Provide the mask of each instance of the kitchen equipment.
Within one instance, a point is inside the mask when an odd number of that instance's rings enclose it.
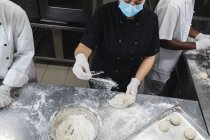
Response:
[[[186,113],[182,110],[180,106],[177,105],[169,109],[158,116],[152,120],[143,127],[139,129],[134,131],[122,139],[125,140],[137,140],[139,139],[144,140],[148,139],[153,140],[159,140],[180,139],[184,139],[184,130],[187,128],[191,128],[196,132],[196,136],[195,140],[210,140],[210,138],[207,133],[198,126]],[[169,121],[172,114],[174,114],[180,116],[182,121],[180,125],[176,126],[175,126],[171,124],[170,123],[168,132],[163,132],[159,129],[158,124],[162,121]]]
[[[93,125],[95,129],[95,138],[96,138],[99,132],[99,125],[98,120],[95,114],[87,109],[83,107],[69,106],[70,107],[66,107],[60,110],[53,115],[50,120],[49,137],[53,140],[57,140],[56,137],[56,130],[61,123],[66,120],[68,116],[73,115],[84,115],[86,119],[88,119]]]

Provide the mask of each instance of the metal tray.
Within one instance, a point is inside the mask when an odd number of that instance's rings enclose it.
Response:
[[[187,139],[184,137],[184,131],[186,128],[190,128],[194,129],[196,133],[196,138],[193,140],[210,140],[210,138],[207,133],[196,124],[181,108],[179,105],[178,105],[169,109],[153,119],[143,127],[137,130],[136,130],[129,134],[121,140],[176,140],[181,139],[179,140],[183,140]],[[159,129],[158,124],[161,121],[167,119],[165,120],[169,120],[169,117],[175,113],[181,117],[182,121],[182,122],[179,126],[175,126],[171,124],[170,123],[170,128],[168,132],[163,132]]]

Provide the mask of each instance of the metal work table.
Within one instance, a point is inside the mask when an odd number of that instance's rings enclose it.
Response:
[[[143,126],[150,120],[161,113],[179,103],[183,109],[199,126],[205,130],[205,126],[201,111],[198,102],[194,101],[170,98],[148,95],[139,95],[138,94],[136,104],[128,108],[122,110],[114,109],[110,107],[107,101],[113,97],[117,93],[113,92],[104,90],[89,89],[73,87],[65,87],[49,85],[42,85],[31,83],[14,92],[20,96],[15,98],[12,104],[7,108],[0,110],[0,138],[3,134],[6,137],[12,137],[14,136],[16,140],[48,140],[48,130],[51,116],[57,111],[61,108],[72,105],[80,106],[84,107],[88,109],[96,114],[99,121],[100,127],[100,139],[106,140],[107,139],[113,140],[117,140],[124,136],[135,129]]]
[[[201,67],[202,64],[204,60],[202,55],[198,54],[199,55],[192,55],[194,54],[193,51],[186,51],[184,56],[185,56],[187,64],[188,64],[188,70],[191,76],[192,76],[192,80],[193,80],[197,95],[198,99],[204,118],[207,128],[209,135],[210,133],[210,79],[208,78],[207,80],[199,79],[197,75],[199,72],[204,71]]]

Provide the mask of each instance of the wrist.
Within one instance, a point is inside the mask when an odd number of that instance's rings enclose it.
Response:
[[[78,59],[83,59],[87,60],[87,57],[84,55],[86,54],[80,53],[75,56],[76,61]]]
[[[204,34],[200,33],[195,37],[195,41],[196,39],[197,41],[203,39],[203,35]]]
[[[140,80],[136,78],[132,78],[131,81],[134,82],[138,87],[140,85],[141,81]]]
[[[199,42],[197,41],[195,42],[196,46],[196,50],[200,50],[199,46]]]

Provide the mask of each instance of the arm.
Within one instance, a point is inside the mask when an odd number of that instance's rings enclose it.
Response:
[[[161,47],[164,48],[174,50],[187,50],[196,49],[196,43],[194,42],[182,42],[177,40],[171,39],[173,40],[165,40],[161,39],[160,42]]]
[[[162,48],[164,48],[174,50],[183,50],[200,49],[205,49],[209,47],[210,47],[210,40],[207,39],[210,38],[210,36],[208,35],[203,34],[199,32],[193,28],[191,27],[190,29],[189,36],[196,39],[198,41],[196,42],[183,42],[173,39],[172,40],[160,39],[160,44]]]
[[[163,7],[159,9],[156,9],[156,12],[158,16],[159,24],[159,30],[160,42],[160,46],[163,48],[175,50],[187,50],[194,49],[196,48],[196,44],[192,42],[183,42],[173,39],[174,37],[174,32],[176,29],[177,24],[177,20],[178,20],[181,13],[180,12],[178,8],[172,5],[168,5],[168,6]],[[191,34],[195,36],[196,34],[195,30],[192,29]],[[171,18],[172,17],[174,18]]]
[[[143,60],[143,61],[139,67],[139,68],[136,74],[135,78],[139,80],[140,81],[142,81],[147,74],[148,74],[152,67],[154,63],[155,59],[155,55],[153,56],[145,57]]]
[[[127,95],[131,95],[135,100],[136,96],[137,92],[138,92],[138,88],[141,83],[141,82],[151,69],[153,64],[154,64],[155,59],[155,55],[152,56],[144,57],[143,61],[139,67],[136,74],[135,78],[132,78],[131,81],[127,87],[126,94]]]
[[[4,79],[3,84],[4,84],[11,87],[21,87],[26,83],[28,82],[29,78],[28,76],[29,72],[30,66],[33,60],[32,61],[34,54],[34,45],[32,32],[30,24],[26,14],[22,9],[14,11],[13,12],[12,23],[13,29],[14,43],[14,51],[15,49],[14,56],[14,61],[10,69]]]
[[[87,27],[85,33],[84,33],[80,43],[76,49],[74,53],[75,58],[76,60],[72,70],[73,70],[73,72],[77,77],[78,78],[84,80],[89,80],[92,76],[90,70],[88,61],[87,61],[92,51],[93,50],[94,50],[100,39],[99,39],[101,35],[102,27],[101,12],[98,10],[97,10]]]

